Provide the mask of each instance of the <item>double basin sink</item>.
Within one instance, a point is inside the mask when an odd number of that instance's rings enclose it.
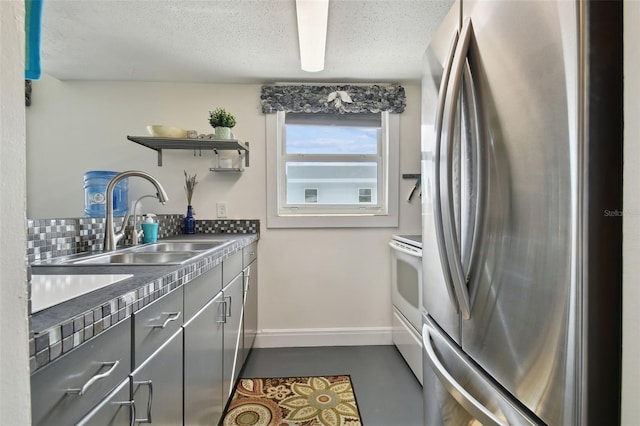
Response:
[[[84,267],[95,265],[132,265],[145,266],[162,264],[167,265],[179,265],[212,249],[218,248],[231,243],[231,239],[213,239],[204,241],[171,241],[151,243],[98,254],[88,254],[84,253],[79,256],[69,256],[36,263],[42,266],[80,266]]]
[[[211,250],[222,247],[233,242],[233,239],[209,239],[200,241],[163,241],[96,254],[86,253],[47,260],[31,264],[37,268],[32,268],[31,290],[32,314],[115,283],[133,276],[130,272],[124,274],[117,268],[110,268],[108,273],[103,272],[93,273],[92,268],[86,269],[77,269],[77,274],[66,269],[64,275],[57,274],[39,273],[37,266],[58,267],[139,266],[180,265],[202,255]]]
[[[202,253],[202,252],[228,244],[232,240],[221,240],[213,241],[212,240],[205,242],[159,242],[141,246],[103,254],[90,256],[77,260],[70,260],[66,263],[62,263],[67,266],[76,265],[80,266],[122,264],[135,265],[176,264],[180,264]]]

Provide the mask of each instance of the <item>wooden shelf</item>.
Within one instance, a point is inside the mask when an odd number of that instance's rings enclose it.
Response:
[[[127,136],[127,139],[158,152],[158,166],[162,166],[162,151],[167,149],[176,150],[210,150],[215,152],[225,150],[237,150],[239,155],[244,155],[245,167],[249,167],[249,142],[243,142],[234,139],[224,140],[186,138],[166,138],[135,136]],[[241,169],[233,169],[233,171],[241,171]]]

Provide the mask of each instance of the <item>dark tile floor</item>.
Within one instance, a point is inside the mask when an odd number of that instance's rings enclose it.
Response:
[[[422,401],[422,387],[394,346],[349,346],[343,347],[273,348],[253,348],[241,374],[243,378],[286,377],[323,375],[350,375],[364,426],[423,426]]]

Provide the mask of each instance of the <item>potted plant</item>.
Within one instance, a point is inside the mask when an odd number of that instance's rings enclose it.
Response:
[[[215,129],[215,135],[217,139],[231,139],[231,130],[236,124],[236,118],[232,114],[228,112],[223,108],[218,108],[213,111],[209,112],[210,116],[209,121],[210,125]]]

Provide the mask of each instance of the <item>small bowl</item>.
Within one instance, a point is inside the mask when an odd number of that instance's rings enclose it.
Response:
[[[147,130],[151,136],[157,137],[176,138],[187,138],[187,130],[178,127],[162,125],[147,125]]]

